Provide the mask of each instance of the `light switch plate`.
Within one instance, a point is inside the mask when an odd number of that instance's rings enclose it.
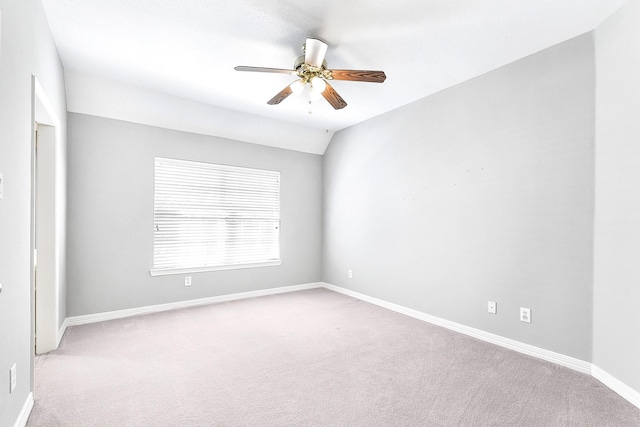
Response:
[[[12,367],[10,369],[10,388],[9,392],[12,393],[15,389],[17,382],[17,376],[16,378],[17,372],[17,368],[15,362]]]

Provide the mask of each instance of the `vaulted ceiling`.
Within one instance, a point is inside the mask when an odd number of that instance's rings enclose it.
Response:
[[[627,0],[620,0],[329,0],[312,2],[289,0],[135,0],[42,0],[66,73],[70,111],[91,110],[89,103],[100,112],[99,99],[85,102],[88,85],[101,86],[105,92],[136,93],[138,98],[151,98],[147,103],[171,116],[168,127],[180,128],[181,116],[193,106],[198,106],[201,120],[220,120],[220,126],[245,127],[224,135],[251,142],[276,145],[288,129],[299,140],[298,150],[322,153],[334,132],[447,88],[594,29]],[[296,78],[283,74],[246,73],[234,71],[234,66],[241,65],[282,68],[292,68],[306,37],[317,37],[329,44],[326,58],[329,68],[384,70],[388,78],[383,84],[337,81],[331,83],[349,105],[336,111],[323,99],[309,104],[307,96],[291,96],[276,106],[267,105],[267,101]],[[128,119],[125,102],[114,99],[110,110],[115,118]],[[201,133],[217,133],[205,126]],[[131,121],[143,121],[132,114]]]

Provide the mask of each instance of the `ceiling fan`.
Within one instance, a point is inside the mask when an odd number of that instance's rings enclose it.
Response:
[[[270,105],[277,105],[293,93],[300,95],[309,82],[310,88],[310,102],[323,96],[334,109],[342,109],[348,105],[345,101],[328,82],[328,80],[340,80],[382,83],[386,78],[384,71],[353,70],[335,70],[327,69],[325,57],[328,45],[320,40],[313,38],[307,38],[303,48],[304,54],[296,59],[293,70],[285,69],[244,66],[237,66],[234,70],[243,71],[289,74],[300,78],[287,86],[266,103]]]

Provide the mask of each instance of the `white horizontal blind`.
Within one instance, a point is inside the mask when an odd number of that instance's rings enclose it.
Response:
[[[280,172],[155,157],[154,230],[154,258],[152,271],[229,266],[269,262],[279,259]]]

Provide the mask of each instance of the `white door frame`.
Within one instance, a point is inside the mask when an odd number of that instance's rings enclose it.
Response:
[[[31,245],[32,253],[31,268],[32,343],[36,353],[40,354],[56,349],[61,338],[61,329],[59,325],[59,317],[62,265],[64,249],[62,245],[64,241],[64,216],[62,171],[60,167],[61,155],[60,121],[50,101],[36,77],[32,75],[32,152]],[[43,125],[40,134],[40,146],[46,144],[46,149],[40,148],[40,162],[45,164],[39,166],[36,148],[36,131],[38,124]],[[38,195],[37,171],[43,172],[46,184],[43,189],[45,194]],[[36,298],[36,279],[38,288]],[[39,273],[36,278],[36,268]]]

